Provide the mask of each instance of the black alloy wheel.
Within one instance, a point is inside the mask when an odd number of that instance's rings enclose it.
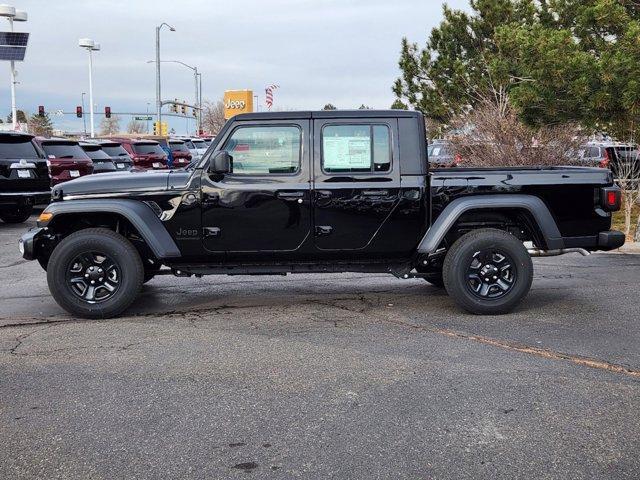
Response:
[[[71,291],[84,301],[90,303],[96,303],[103,302],[115,295],[120,287],[121,270],[117,263],[110,257],[102,252],[93,251],[83,253],[77,256],[70,262],[67,273],[67,281]]]

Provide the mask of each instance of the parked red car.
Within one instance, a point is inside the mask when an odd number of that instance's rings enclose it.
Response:
[[[45,151],[52,186],[86,175],[92,174],[94,170],[94,166],[93,162],[76,141],[63,139],[36,137],[35,141]]]
[[[123,138],[109,138],[116,141],[122,145],[132,158],[134,167],[142,169],[168,169],[167,155],[158,142],[154,140]]]
[[[184,167],[190,164],[192,159],[192,156],[184,141],[176,139],[170,139],[168,142],[170,148],[173,156],[173,167],[178,167],[176,168]]]

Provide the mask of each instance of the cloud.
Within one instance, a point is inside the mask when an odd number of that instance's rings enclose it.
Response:
[[[163,29],[161,35],[162,58],[179,60],[198,67],[203,75],[203,93],[205,98],[218,99],[226,89],[253,89],[264,101],[264,86],[275,82],[281,86],[276,95],[276,106],[293,109],[319,109],[328,101],[342,108],[354,108],[363,103],[373,107],[388,108],[393,100],[391,85],[399,73],[397,65],[401,38],[405,36],[424,44],[429,31],[441,20],[442,8],[440,2],[420,0],[224,0],[208,1],[189,0],[81,1],[59,0],[55,2],[33,0],[14,3],[16,7],[29,11],[29,22],[15,25],[17,29],[32,32],[25,64],[19,64],[18,105],[31,113],[44,104],[49,112],[60,108],[71,113],[80,102],[81,93],[88,91],[88,54],[77,46],[78,37],[90,37],[100,43],[103,49],[94,56],[94,93],[99,112],[107,104],[115,111],[146,111],[148,102],[154,111],[155,95],[155,69],[145,61],[155,58],[155,26],[164,21],[173,25],[176,33]],[[192,71],[175,64],[162,64],[163,97],[192,101],[194,94]],[[0,89],[7,114],[10,104],[8,71],[5,82],[0,82]],[[82,122],[68,116],[55,122],[67,128],[79,129]],[[466,8],[466,0],[448,1],[451,7]],[[175,121],[176,129],[185,130],[185,120]]]

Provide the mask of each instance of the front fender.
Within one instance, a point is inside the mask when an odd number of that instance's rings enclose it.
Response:
[[[125,199],[97,199],[93,200],[75,200],[52,203],[42,212],[53,214],[52,218],[47,222],[38,222],[38,227],[46,227],[54,222],[61,220],[65,215],[92,214],[96,213],[115,214],[126,218],[139,233],[156,257],[160,259],[180,257],[181,253],[172,237],[168,233],[163,223],[149,206],[140,201]]]
[[[422,254],[430,254],[435,252],[451,229],[462,215],[467,211],[483,209],[487,210],[514,209],[526,210],[531,214],[544,238],[548,249],[553,250],[565,248],[564,241],[555,221],[548,208],[540,198],[530,195],[507,194],[503,195],[481,195],[459,198],[451,202],[442,212],[424,236],[418,247],[418,252]]]

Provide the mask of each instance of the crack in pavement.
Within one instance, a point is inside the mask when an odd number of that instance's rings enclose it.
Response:
[[[443,328],[426,326],[391,318],[387,315],[376,315],[376,319],[389,324],[440,335],[455,339],[465,340],[490,346],[512,352],[516,352],[548,359],[570,362],[576,365],[596,369],[603,370],[636,378],[640,378],[640,371],[623,365],[597,359],[528,345],[508,340],[502,340],[472,333]],[[380,292],[368,292],[331,299],[304,299],[303,304],[328,307],[362,316],[383,304]],[[191,325],[195,325],[195,321],[201,321],[205,319],[205,314],[214,315],[223,314],[230,310],[286,307],[290,305],[231,305],[209,306],[180,311],[175,310],[161,313],[155,312],[149,312],[130,315],[127,319],[155,317],[161,315],[163,319],[169,317],[182,317],[187,319]],[[19,323],[0,325],[0,329],[13,327],[45,325],[46,327],[17,336],[16,343],[8,352],[13,355],[22,355],[16,352],[27,337],[61,323],[91,323],[107,321],[114,319],[93,320],[75,319],[60,319],[41,322]],[[134,343],[124,346],[111,346],[98,348],[117,348],[124,350],[139,344]],[[351,306],[344,302],[352,302]]]
[[[499,348],[508,351],[522,353],[548,359],[566,361],[570,362],[577,365],[622,374],[636,378],[640,378],[640,370],[630,368],[623,365],[587,357],[560,352],[549,349],[534,347],[528,345],[510,341],[496,339],[480,335],[447,329],[422,326],[398,320],[388,319],[386,321],[393,324],[414,329],[446,336],[450,338],[467,340]]]

